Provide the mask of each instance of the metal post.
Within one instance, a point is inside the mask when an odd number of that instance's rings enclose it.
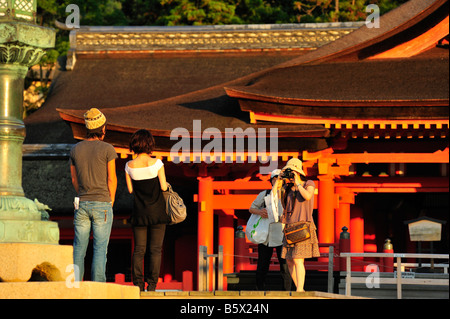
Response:
[[[198,290],[201,291],[206,291],[209,282],[208,269],[209,264],[207,258],[207,247],[205,246],[199,246],[199,258],[198,263],[199,267],[198,272]]]
[[[346,226],[342,227],[342,232],[340,233],[339,246],[339,252],[342,253],[346,253],[350,252],[350,233],[348,233],[348,229]],[[344,271],[346,268],[346,259],[340,257],[339,262],[339,271]]]
[[[351,296],[351,260],[350,256],[347,256],[346,259],[346,296]]]
[[[401,261],[401,257],[397,257],[397,299],[402,299],[402,284],[401,279],[402,281]]]
[[[199,246],[198,253],[198,291],[202,291],[203,289],[203,274],[202,259],[203,261],[202,254],[202,246]]]
[[[212,286],[212,291],[215,291],[216,283],[216,270],[215,266],[216,262],[215,263],[216,259],[214,258],[218,255],[213,254],[211,255],[207,255],[209,256],[207,257],[212,257],[212,260],[211,260],[208,258],[208,265],[210,261],[211,263],[212,261]],[[208,271],[210,268],[211,267],[208,267]],[[209,275],[208,278],[210,278]]]
[[[206,284],[205,289],[202,290],[205,291],[209,291],[209,290],[211,287],[211,278],[210,274],[211,266],[209,262],[209,257],[207,253],[207,247],[205,247],[205,251],[203,253],[203,257],[205,261],[205,280]],[[212,290],[214,290],[214,287],[212,287]]]
[[[334,281],[333,274],[334,250],[334,246],[329,246],[329,254],[328,261],[329,259],[328,266],[328,291],[329,293],[333,293]]]
[[[223,290],[223,266],[224,262],[223,253],[223,246],[219,246],[218,259],[218,290],[221,291]]]
[[[430,263],[431,265],[430,266],[433,273],[434,271],[434,260],[435,259],[431,258]],[[433,241],[431,241],[430,244],[430,253],[433,254]]]

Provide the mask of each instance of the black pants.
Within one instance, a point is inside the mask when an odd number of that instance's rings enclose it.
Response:
[[[281,254],[282,246],[273,247],[269,247],[263,244],[258,244],[258,260],[256,274],[256,282],[258,290],[265,290],[265,279],[267,274],[269,270],[270,262],[273,252],[273,250],[275,247],[280,266],[280,271],[282,278],[282,286],[283,290],[287,291],[291,291],[291,282],[292,282],[288,267],[285,259],[281,258]]]
[[[145,273],[145,280],[148,284],[147,291],[153,291],[156,289],[156,285],[158,281],[161,264],[161,255],[166,226],[165,224],[159,224],[157,225],[153,225],[141,227],[133,227],[134,238],[135,242],[134,246],[132,274],[133,284],[140,287],[140,290],[143,291],[145,286],[144,279],[144,275]],[[144,263],[144,256],[146,256],[146,251],[148,256]],[[144,266],[144,274],[143,272],[143,265]]]

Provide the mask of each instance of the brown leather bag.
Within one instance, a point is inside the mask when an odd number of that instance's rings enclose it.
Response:
[[[284,234],[286,239],[286,243],[289,245],[293,245],[294,244],[308,239],[311,237],[310,230],[310,222],[305,221],[301,221],[295,223],[287,224],[284,229]]]

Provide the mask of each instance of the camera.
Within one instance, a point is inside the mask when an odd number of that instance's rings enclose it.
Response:
[[[291,168],[287,168],[282,172],[281,177],[285,179],[294,179],[294,172]]]

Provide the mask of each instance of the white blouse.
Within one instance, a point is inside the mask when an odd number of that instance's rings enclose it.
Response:
[[[126,163],[125,170],[133,180],[138,180],[151,179],[157,177],[159,169],[164,165],[162,161],[158,158],[155,163],[152,165],[147,167],[137,168],[132,168],[128,166],[128,162]]]

